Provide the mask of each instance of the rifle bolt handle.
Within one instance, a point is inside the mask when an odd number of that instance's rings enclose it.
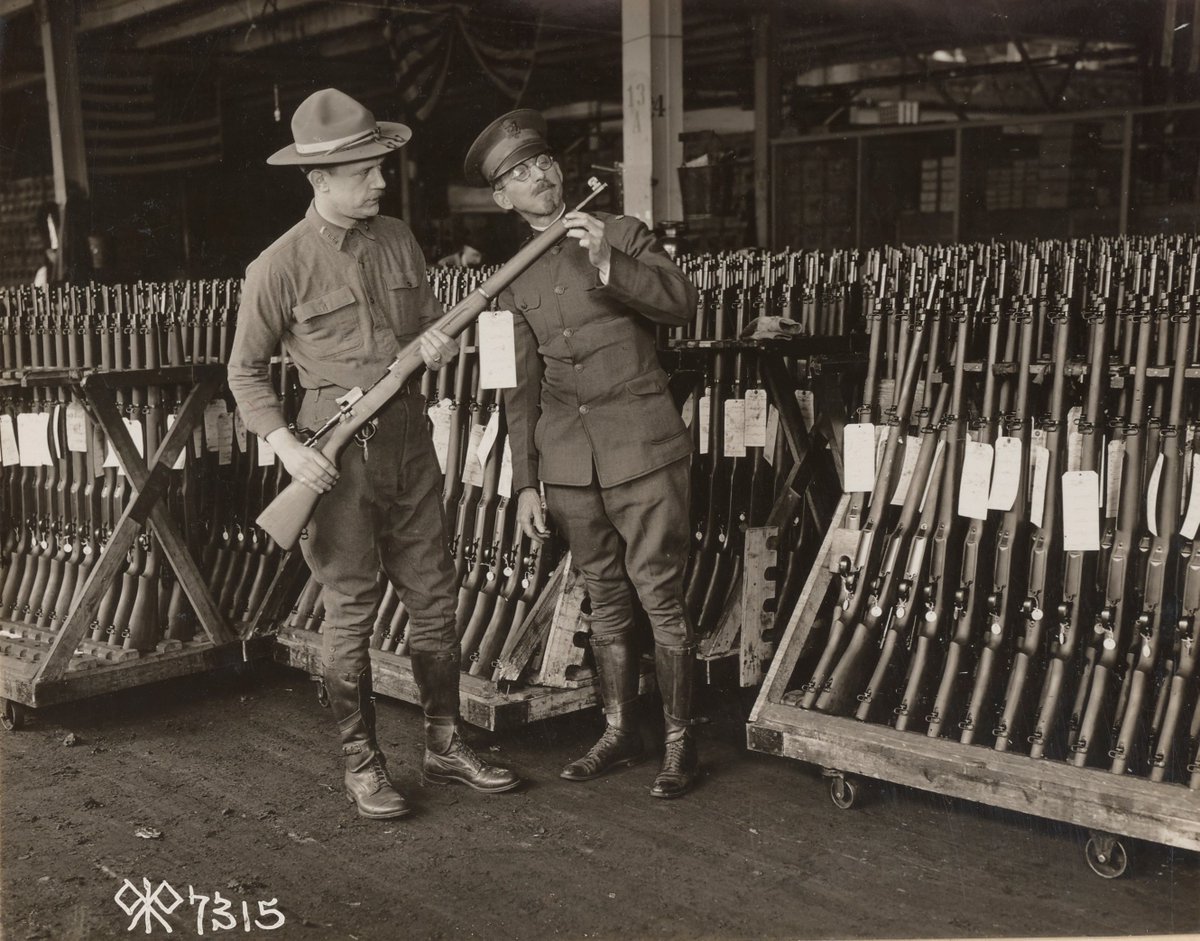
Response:
[[[870,609],[871,616],[876,618],[881,617],[883,613],[883,609],[877,604],[873,604]]]
[[[999,620],[993,620],[989,627],[989,631],[992,636],[999,636],[1001,633],[1001,626]]]
[[[1029,617],[1032,621],[1039,622],[1044,618],[1044,611],[1039,607],[1033,607],[1029,613]]]
[[[928,623],[933,623],[937,620],[937,616],[934,610],[930,609],[925,612],[924,616],[924,620]]]
[[[1106,635],[1103,640],[1102,645],[1105,650],[1112,650],[1116,648],[1116,640],[1110,635]]]
[[[900,619],[905,618],[907,613],[907,609],[905,605],[901,604],[897,604],[894,609],[896,617]]]

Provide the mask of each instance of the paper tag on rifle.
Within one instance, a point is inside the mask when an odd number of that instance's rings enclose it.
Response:
[[[33,467],[49,465],[53,463],[48,443],[49,413],[25,413],[17,415],[17,434],[20,466]]]
[[[1043,526],[1048,478],[1050,452],[1044,445],[1038,444],[1031,447],[1031,458],[1030,515],[1031,523],[1038,528]],[[1043,433],[1035,432],[1037,436]]]
[[[1193,540],[1200,525],[1200,455],[1192,454],[1191,471],[1192,485],[1184,519],[1181,526],[1180,533],[1185,539]]]
[[[20,453],[12,415],[0,415],[0,462],[4,467],[20,465]]]
[[[247,449],[247,430],[242,417],[240,410],[235,409],[233,413],[233,427],[235,439],[240,452],[246,453]]]
[[[1146,500],[1147,525],[1152,536],[1159,536],[1157,510],[1162,473],[1165,457],[1160,450],[1149,479]]]
[[[936,448],[930,471],[925,483],[918,511],[923,512],[931,489],[934,481],[938,479],[941,472],[941,465],[944,458],[945,440],[939,438]]]
[[[815,424],[815,400],[814,393],[810,390],[805,390],[796,390],[796,396],[802,418],[807,432],[811,432]]]
[[[1069,471],[1062,476],[1063,524],[1063,547],[1065,551],[1094,551],[1100,549],[1100,531],[1098,506],[1099,476],[1095,471]]]
[[[447,466],[451,428],[451,418],[455,403],[448,397],[442,399],[430,407],[428,414],[432,425],[431,436],[436,456],[443,475],[447,472]]]
[[[218,423],[218,462],[220,466],[232,464],[233,444],[233,417],[228,411],[222,411],[222,415]]]
[[[499,409],[492,409],[481,440],[479,445],[477,457],[480,464],[485,467],[494,445],[499,435],[500,417]]]
[[[479,487],[483,486],[483,467],[478,458],[478,450],[485,431],[485,425],[473,424],[471,428],[467,444],[467,451],[464,462],[461,481],[467,485]]]
[[[695,396],[695,392],[690,392],[681,407],[681,417],[685,427],[690,429],[695,418],[694,414],[696,406]]]
[[[921,440],[918,436],[908,435],[903,438],[904,456],[898,480],[890,501],[891,505],[902,505],[905,501],[919,455]]]
[[[991,445],[967,440],[964,444],[964,453],[958,503],[959,516],[986,521],[988,509],[988,497],[993,461],[993,450]]]
[[[880,411],[884,411],[890,408],[894,405],[894,401],[896,389],[896,383],[894,379],[885,379],[879,379],[877,401]]]
[[[871,492],[874,487],[876,474],[875,465],[875,426],[872,422],[846,425],[843,432],[843,456],[844,488],[845,492]]]
[[[66,410],[66,437],[68,451],[76,453],[85,453],[87,449],[87,414],[83,406],[77,403],[71,403]]]
[[[1121,496],[1121,486],[1126,442],[1123,438],[1109,442],[1107,448],[1105,501],[1106,513],[1106,518],[1114,518],[1118,515]]]
[[[1067,418],[1067,472],[1077,471],[1081,468],[1082,458],[1083,436],[1079,428],[1079,422],[1082,416],[1082,407],[1076,406],[1069,410]]]
[[[751,389],[746,392],[745,399],[745,409],[744,442],[746,447],[765,447],[766,442],[767,404],[767,394],[765,389]]]
[[[764,458],[769,465],[773,465],[774,453],[776,448],[778,431],[778,412],[773,405],[768,405],[766,429],[766,439],[764,445]]]
[[[512,311],[483,311],[478,320],[478,338],[480,373],[480,388],[491,389],[505,389],[516,387],[515,339]]]
[[[134,447],[139,457],[144,457],[144,450],[143,429],[138,421],[124,417],[122,421],[132,441]],[[107,451],[103,467],[116,468],[119,474],[124,476],[125,472],[119,461],[111,440],[107,444]]]
[[[700,398],[698,410],[698,422],[699,454],[709,454],[709,443],[711,419],[711,397],[708,393]]]
[[[256,465],[259,467],[269,467],[274,465],[276,457],[274,449],[265,438],[256,435],[257,455]]]
[[[186,440],[171,468],[174,470],[180,470],[184,469],[186,457],[187,445]],[[166,426],[168,434],[177,420],[177,414],[172,413],[168,413],[166,417]]]
[[[987,508],[1007,512],[1015,503],[1020,486],[1021,476],[1022,446],[1021,439],[1009,436],[1001,436],[996,441],[994,448],[994,457],[990,490],[987,501]]]
[[[220,425],[226,413],[225,403],[217,399],[208,403],[205,408],[203,418],[203,428],[206,451],[211,452],[219,451]]]
[[[507,498],[512,496],[512,479],[513,475],[512,456],[509,439],[506,437],[503,445],[501,465],[498,484],[498,492],[501,497]]]
[[[744,432],[745,418],[745,399],[728,399],[725,404],[724,417],[723,452],[725,457],[741,457],[746,455],[746,449]]]

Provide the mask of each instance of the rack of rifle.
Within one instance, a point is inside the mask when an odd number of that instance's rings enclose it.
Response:
[[[873,251],[862,270],[870,358],[856,423],[845,428],[843,510],[840,525],[829,537],[754,710],[750,746],[898,781],[1072,820],[1077,810],[1057,802],[1065,792],[1106,820],[1106,829],[1200,848],[1200,742],[1200,679],[1194,667],[1200,632],[1200,557],[1194,541],[1200,519],[1200,367],[1196,298],[1200,240],[1159,237]],[[990,785],[963,789],[929,770],[939,763],[986,769]],[[1145,829],[1155,794],[1181,792],[1165,799],[1157,825]],[[1052,779],[1055,796],[1037,792]]]
[[[0,581],[0,666],[9,725],[14,704],[41,705],[204,669],[248,655],[238,636],[250,633],[283,589],[273,583],[278,553],[250,523],[280,484],[278,471],[236,420],[221,392],[238,284],[227,280],[189,283],[8,289],[0,293],[0,341],[4,358],[0,381],[0,451],[2,462]]]

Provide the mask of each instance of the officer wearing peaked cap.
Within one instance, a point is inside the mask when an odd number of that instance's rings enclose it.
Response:
[[[656,356],[655,326],[688,323],[694,316],[698,293],[644,225],[634,219],[602,213],[565,212],[561,172],[546,143],[546,123],[538,112],[524,108],[499,117],[479,134],[464,160],[467,181],[490,188],[500,208],[517,212],[533,229],[544,229],[561,217],[570,237],[537,261],[501,294],[498,304],[514,313],[518,385],[502,395],[509,429],[520,526],[534,539],[546,537],[546,511],[566,537],[592,602],[592,646],[606,718],[606,732],[586,755],[564,767],[562,778],[581,782],[642,758],[642,743],[634,712],[638,692],[639,656],[633,634],[631,582],[653,628],[658,685],[662,694],[666,733],[664,760],[650,792],[656,797],[678,797],[692,788],[699,766],[691,727],[695,641],[683,601],[683,574],[688,555],[690,437],[667,389],[667,377]]]
[[[303,168],[314,195],[305,217],[254,260],[247,271],[227,378],[247,428],[266,439],[293,478],[323,494],[300,546],[325,598],[323,683],[341,736],[346,794],[363,817],[385,819],[407,815],[409,807],[389,779],[376,735],[369,654],[370,637],[382,593],[377,576],[381,566],[406,605],[412,666],[425,716],[426,746],[422,770],[428,780],[463,783],[482,791],[506,791],[521,783],[513,772],[481,762],[457,732],[460,654],[455,627],[456,589],[440,502],[441,478],[417,385],[411,384],[376,414],[368,446],[346,452],[339,469],[317,449],[305,447],[287,425],[271,381],[270,362],[281,341],[306,392],[297,420],[301,427],[317,428],[336,413],[346,391],[375,383],[404,346],[418,337],[426,367],[437,371],[458,349],[433,323],[443,314],[426,277],[422,252],[405,222],[378,214],[385,183],[381,167],[386,156],[410,140],[410,130],[400,123],[380,122],[358,102],[336,89],[323,89],[301,102],[292,119],[293,142],[270,156],[268,164]]]

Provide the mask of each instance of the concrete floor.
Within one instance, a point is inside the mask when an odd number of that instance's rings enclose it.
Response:
[[[510,734],[469,733],[478,750],[527,774],[527,788],[498,797],[419,783],[420,716],[416,707],[381,699],[378,724],[395,779],[418,810],[403,821],[371,822],[356,818],[340,791],[339,760],[329,713],[319,707],[307,677],[264,663],[237,673],[191,678],[41,711],[29,730],[0,736],[3,937],[77,939],[145,936],[145,923],[121,912],[113,897],[128,878],[138,890],[166,881],[183,899],[165,919],[175,937],[196,937],[202,895],[204,936],[238,933],[279,938],[497,938],[835,938],[1099,935],[1200,932],[1200,857],[1159,846],[1132,844],[1130,873],[1116,881],[1100,880],[1084,864],[1080,831],[1049,822],[886,786],[871,788],[851,811],[835,810],[817,768],[745,751],[742,717],[750,704],[733,693],[707,696],[713,723],[702,728],[703,784],[687,799],[665,802],[647,796],[655,761],[582,786],[557,779],[560,766],[588,746],[600,727],[597,713],[565,717]],[[259,930],[279,917],[256,909],[273,898],[285,921],[277,931]],[[152,935],[166,936],[166,928],[151,918]]]

